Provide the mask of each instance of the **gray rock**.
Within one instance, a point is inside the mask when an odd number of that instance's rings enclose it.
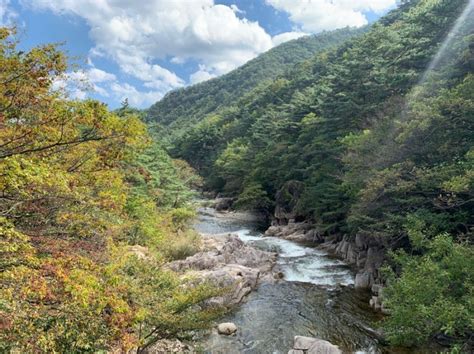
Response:
[[[222,323],[217,326],[217,329],[219,334],[228,335],[234,334],[237,330],[237,326],[233,323],[230,322],[226,323]]]
[[[215,210],[218,211],[230,210],[233,204],[234,200],[234,198],[219,198],[215,200],[214,205]]]
[[[354,283],[355,288],[364,289],[368,288],[370,284],[370,275],[368,272],[364,271],[356,274],[355,281],[355,285]]]
[[[383,302],[382,302],[380,310],[383,314],[388,315],[392,314],[391,313],[391,310],[385,306]]]
[[[295,336],[294,339],[293,350],[288,353],[294,353],[295,350],[310,354],[338,354],[342,353],[337,346],[334,345],[327,341],[315,338],[300,336]]]
[[[377,284],[373,284],[371,288],[371,291],[375,294],[379,294],[381,292],[382,286],[383,285]]]
[[[152,354],[173,353],[194,353],[194,349],[178,340],[161,339],[148,348],[147,347],[144,351],[145,354]],[[116,353],[121,352],[120,350]]]
[[[312,225],[306,222],[300,222],[296,223],[292,222],[285,225],[275,226],[271,226],[266,230],[265,235],[268,236],[281,237],[281,238],[298,242],[303,242],[314,241],[315,233],[312,229]]]
[[[206,282],[227,290],[224,294],[206,301],[204,305],[209,306],[217,305],[230,307],[239,304],[252,290],[256,288],[259,281],[263,276],[268,276],[264,279],[273,279],[272,270],[276,260],[276,253],[261,251],[245,244],[235,235],[217,235],[215,236],[203,236],[203,250],[196,254],[183,260],[175,261],[168,264],[168,268],[182,274],[184,278],[191,279],[192,284],[200,284]]]

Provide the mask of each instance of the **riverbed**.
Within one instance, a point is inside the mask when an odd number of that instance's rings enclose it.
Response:
[[[232,213],[217,213],[213,208],[201,208],[195,227],[197,231],[207,234],[217,234],[230,233],[237,234],[244,242],[261,249],[278,252],[277,268],[284,275],[283,280],[273,283],[261,283],[256,292],[252,292],[244,303],[221,320],[233,322],[240,328],[235,336],[222,336],[212,332],[201,345],[206,353],[287,353],[292,346],[294,335],[315,337],[327,340],[339,346],[344,352],[357,353],[382,353],[382,347],[373,326],[381,316],[373,312],[367,304],[368,294],[353,288],[355,274],[349,266],[316,248],[273,237],[264,237],[258,221]]]

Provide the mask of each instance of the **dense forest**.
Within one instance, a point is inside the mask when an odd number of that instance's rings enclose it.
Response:
[[[255,58],[239,68],[225,75],[191,87],[177,90],[171,92],[147,110],[147,120],[153,123],[157,120],[168,127],[175,127],[175,133],[179,132],[182,125],[189,127],[203,119],[206,115],[222,108],[232,105],[248,92],[267,81],[270,81],[290,70],[297,64],[311,58],[318,52],[342,43],[347,39],[366,30],[366,28],[358,29],[347,28],[330,32],[326,32],[316,35],[304,37],[284,43]]]
[[[278,46],[224,76],[171,92],[147,110],[132,109],[125,100],[120,109],[112,110],[98,100],[71,100],[65,91],[52,89],[71,70],[69,60],[56,44],[20,51],[16,29],[0,27],[0,353],[31,353],[141,352],[163,338],[190,339],[194,330],[206,328],[227,309],[205,301],[227,290],[175,274],[166,264],[198,253],[203,241],[191,227],[196,210],[193,200],[200,189],[234,199],[233,208],[253,211],[276,223],[288,223],[290,218],[275,218],[275,211],[283,210],[298,222],[309,223],[318,237],[316,242],[367,239],[383,246],[387,261],[377,271],[384,286],[383,299],[391,313],[381,322],[386,343],[417,348],[436,338],[455,352],[469,352],[474,346],[474,5],[472,0],[410,0],[401,4],[372,25],[359,29],[343,29],[300,38]]]
[[[398,250],[392,255],[394,273],[387,270],[385,277],[392,278],[389,302],[395,313],[387,322],[387,335],[394,343],[414,345],[422,343],[435,333],[441,332],[454,337],[468,338],[473,330],[474,306],[472,229],[474,198],[473,184],[474,78],[474,16],[471,2],[463,0],[422,0],[405,2],[362,33],[358,33],[338,46],[326,49],[321,46],[313,57],[287,70],[272,80],[263,80],[253,89],[222,106],[207,104],[196,109],[191,98],[198,95],[214,97],[215,80],[168,95],[148,112],[148,120],[158,123],[156,130],[170,136],[172,154],[187,161],[203,175],[207,188],[238,199],[234,206],[272,214],[276,207],[290,207],[297,220],[310,220],[319,234],[352,239],[361,234],[376,238],[388,249]],[[181,117],[156,107],[180,107]],[[234,75],[219,78],[221,86],[228,80],[231,87]],[[399,279],[400,268],[405,270]]]

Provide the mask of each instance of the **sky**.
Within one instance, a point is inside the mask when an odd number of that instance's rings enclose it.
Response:
[[[348,26],[359,27],[376,20],[396,5],[396,0],[0,0],[0,25],[17,25],[22,51],[44,43],[60,43],[62,49],[67,52],[76,68],[54,83],[54,88],[65,90],[71,98],[83,99],[89,96],[105,102],[115,109],[126,97],[132,107],[147,108],[171,90],[194,84],[225,74],[271,48],[291,39]]]

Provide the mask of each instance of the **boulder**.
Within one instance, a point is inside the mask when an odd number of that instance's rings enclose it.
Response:
[[[222,323],[217,326],[217,330],[219,334],[228,335],[234,334],[237,330],[237,326],[233,323],[231,322],[227,322],[229,323]]]
[[[386,315],[390,315],[391,314],[391,310],[385,306],[383,302],[382,303],[380,309],[381,312]]]
[[[371,283],[371,276],[367,271],[357,272],[355,279],[355,285],[354,283],[355,288],[364,289],[369,288],[369,287]]]
[[[377,284],[373,284],[371,288],[371,291],[375,294],[381,294],[382,286],[383,285]]]
[[[215,200],[214,205],[215,210],[218,211],[230,210],[233,204],[234,200],[234,198],[219,198]]]
[[[312,225],[306,222],[294,222],[294,220],[289,220],[291,221],[287,225],[283,225],[277,226],[278,225],[271,226],[265,231],[265,236],[271,236],[278,237],[289,240],[297,242],[314,242],[317,238],[318,233],[314,230]]]
[[[309,354],[339,354],[343,352],[337,346],[327,341],[315,338],[309,337],[299,336],[295,336],[294,341],[293,348],[288,352],[293,354],[302,352]]]

